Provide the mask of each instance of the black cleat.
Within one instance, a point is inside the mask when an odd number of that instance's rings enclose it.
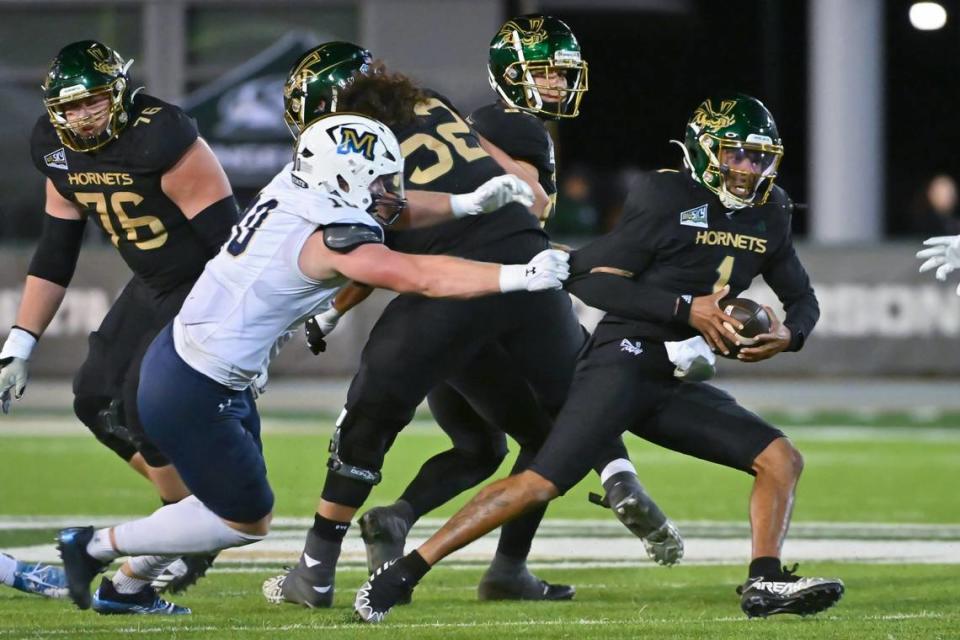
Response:
[[[606,495],[602,497],[594,493],[589,494],[589,500],[598,505],[610,508],[621,523],[636,536],[641,539],[648,556],[658,564],[669,566],[678,563],[684,554],[684,546],[682,537],[675,525],[666,516],[647,492],[635,474],[630,472],[620,472],[610,477],[604,484]]]
[[[802,616],[813,615],[829,608],[838,602],[844,593],[844,583],[838,579],[816,578],[806,578],[795,575],[796,565],[791,569],[784,568],[782,574],[774,577],[756,577],[737,587],[737,592],[741,597],[741,608],[748,617],[766,617],[770,615],[788,613]]]
[[[524,560],[497,553],[478,585],[478,599],[485,601],[512,600],[545,601],[554,601],[571,600],[575,595],[575,588],[570,585],[551,584],[537,577],[530,572]]]
[[[175,594],[184,592],[199,581],[211,567],[218,554],[209,554],[207,555],[192,555],[184,556],[167,567],[162,574],[155,579],[151,585],[158,593],[171,593]]]
[[[362,515],[358,522],[366,548],[368,571],[372,574],[378,567],[382,567],[386,562],[403,556],[406,538],[409,528],[407,521],[397,514],[389,507],[374,507]]]
[[[356,615],[360,621],[368,623],[380,623],[393,607],[405,599],[409,601],[416,583],[404,575],[398,563],[399,559],[389,561],[375,571],[359,589],[356,596],[354,606]]]
[[[95,529],[91,526],[85,527],[74,527],[62,529],[57,535],[58,549],[63,563],[67,581],[68,592],[71,599],[80,609],[90,609],[91,603],[90,584],[96,575],[103,572],[109,564],[100,561],[93,557],[86,551],[86,547],[93,536]]]

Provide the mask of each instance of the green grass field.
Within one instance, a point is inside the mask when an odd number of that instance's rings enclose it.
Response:
[[[811,619],[785,617],[749,621],[740,613],[733,587],[745,578],[745,564],[691,564],[670,569],[647,566],[641,550],[628,564],[604,563],[540,563],[537,570],[544,578],[577,584],[577,599],[568,603],[491,604],[475,602],[474,587],[483,568],[481,562],[452,562],[433,571],[417,590],[413,606],[399,609],[380,627],[362,627],[352,622],[352,598],[365,573],[352,561],[339,573],[336,607],[323,612],[268,605],[260,596],[259,584],[279,569],[283,562],[219,562],[209,577],[175,601],[194,608],[194,615],[179,619],[107,618],[76,610],[67,602],[43,600],[0,588],[0,638],[112,638],[136,632],[170,638],[245,638],[368,637],[413,638],[571,637],[744,638],[960,638],[960,564],[862,563],[838,558],[803,562],[800,573],[841,576],[848,590],[839,606]],[[792,426],[787,429],[807,458],[795,514],[796,536],[815,543],[820,536],[888,541],[905,553],[918,537],[935,538],[960,552],[960,500],[955,493],[960,457],[960,429],[892,425],[833,428]],[[0,438],[0,550],[49,543],[58,519],[145,515],[158,505],[148,486],[80,429],[72,431],[62,417],[36,415],[19,418],[16,428]],[[743,538],[750,477],[668,452],[630,437],[627,444],[649,490],[688,536],[688,558],[698,547],[700,537]],[[312,513],[324,473],[329,420],[268,420],[264,442],[279,518],[305,518]],[[422,423],[399,438],[369,505],[392,502],[423,460],[446,447],[444,438]],[[598,483],[590,477],[549,509],[548,519],[585,520],[581,534],[609,516],[584,498]],[[279,532],[293,541],[285,561],[294,562],[303,525],[296,523]],[[431,515],[440,518],[450,515],[466,496]],[[606,544],[595,536],[584,538],[584,546]],[[556,527],[548,520],[545,526],[545,544]],[[838,417],[830,423],[852,424],[856,419]],[[821,522],[832,533],[817,533]],[[882,527],[886,523],[911,525],[907,527]]]

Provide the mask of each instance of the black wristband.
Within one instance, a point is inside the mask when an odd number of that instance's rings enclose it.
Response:
[[[687,295],[682,295],[677,297],[674,315],[675,320],[684,324],[689,324],[689,321],[691,309],[691,298]]]
[[[75,220],[65,219],[45,214],[43,229],[39,243],[28,268],[28,274],[54,283],[64,287],[68,286],[73,276],[79,255],[86,223],[85,219]]]
[[[189,223],[211,255],[215,255],[227,240],[233,226],[240,218],[235,198],[231,195],[210,205],[189,220]]]

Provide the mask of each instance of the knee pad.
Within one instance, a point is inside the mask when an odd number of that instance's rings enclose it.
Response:
[[[125,461],[129,461],[137,452],[138,448],[129,431],[123,425],[123,415],[122,402],[102,396],[77,395],[74,399],[74,411],[79,420],[89,428],[97,440],[109,448]]]
[[[372,489],[381,479],[380,471],[386,450],[400,428],[390,427],[387,421],[374,420],[357,411],[344,409],[337,420],[336,428],[329,447],[330,456],[327,463],[328,471],[322,494],[324,500],[338,504],[360,508]]]

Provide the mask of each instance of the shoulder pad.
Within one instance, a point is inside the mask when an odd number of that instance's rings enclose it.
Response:
[[[138,94],[128,130],[121,133],[119,140],[123,143],[125,136],[129,136],[127,143],[131,145],[130,151],[136,159],[135,163],[148,170],[164,172],[177,163],[187,150],[198,139],[198,131],[194,120],[178,107],[147,95]]]
[[[334,223],[324,226],[323,231],[324,244],[328,249],[341,253],[348,253],[359,246],[372,243],[384,243],[384,230],[380,226],[375,227],[358,223]]]

